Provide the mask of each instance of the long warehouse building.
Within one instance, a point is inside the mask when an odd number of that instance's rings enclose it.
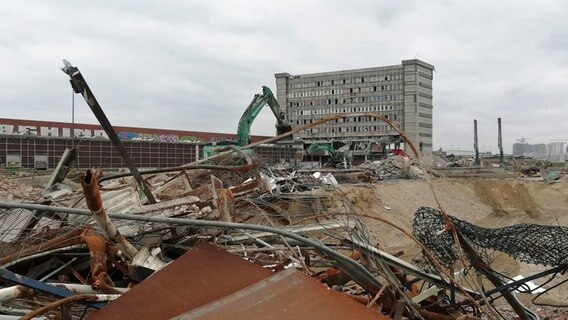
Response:
[[[78,147],[78,156],[74,166],[78,168],[87,168],[96,167],[116,169],[126,167],[126,164],[99,125],[91,124],[0,118],[0,168],[31,168],[54,169],[66,148]],[[114,129],[117,133],[131,159],[138,168],[154,168],[178,166],[209,156],[210,150],[205,150],[208,146],[218,142],[236,140],[236,134],[149,128],[115,126]],[[294,162],[295,149],[277,145],[262,145],[254,148],[254,152],[269,163]],[[267,136],[250,136],[254,143],[270,137]]]

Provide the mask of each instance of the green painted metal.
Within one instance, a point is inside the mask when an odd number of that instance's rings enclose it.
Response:
[[[264,86],[262,88],[262,93],[256,94],[239,121],[237,135],[237,143],[240,147],[249,144],[250,128],[253,122],[264,106],[268,105],[273,113],[277,121],[276,127],[278,135],[292,130],[291,126],[285,119],[285,115],[271,91],[268,87]]]

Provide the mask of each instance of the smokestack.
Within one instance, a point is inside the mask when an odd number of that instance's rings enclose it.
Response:
[[[475,165],[479,166],[480,164],[479,152],[478,143],[477,121],[475,118],[474,120],[474,142],[475,160]]]
[[[498,118],[498,139],[499,157],[499,162],[502,166],[504,163],[504,158],[502,140],[502,129],[501,118]]]

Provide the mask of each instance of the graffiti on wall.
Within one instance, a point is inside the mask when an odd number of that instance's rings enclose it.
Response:
[[[180,142],[199,142],[199,138],[192,136],[184,136],[180,137],[176,135],[172,134],[153,134],[147,133],[125,132],[119,132],[118,137],[122,140],[137,140],[148,141],[167,142],[171,143]]]
[[[200,141],[198,137],[192,136],[183,136],[178,140],[181,142],[198,142]]]

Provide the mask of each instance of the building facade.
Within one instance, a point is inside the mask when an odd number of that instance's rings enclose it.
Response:
[[[0,134],[5,135],[31,135],[45,137],[57,137],[108,138],[106,133],[100,125],[91,124],[45,121],[40,121],[24,119],[12,119],[0,118]],[[191,131],[164,129],[134,127],[114,126],[113,128],[121,140],[157,141],[162,142],[205,142],[225,140],[236,140],[236,134]],[[251,136],[251,140],[254,142],[269,138],[268,136]]]
[[[23,119],[12,119],[0,118],[0,167],[27,168],[37,168],[37,163],[42,163],[42,169],[50,169],[55,168],[64,150],[73,146],[78,147],[78,157],[74,164],[76,168],[90,168],[94,166],[109,169],[124,168],[126,165],[100,125],[76,123],[40,121]],[[142,168],[153,168],[177,166],[210,156],[206,150],[210,146],[220,141],[236,141],[236,134],[131,127],[113,126],[126,151],[135,165]],[[274,145],[262,145],[253,149],[254,153],[269,163],[293,162],[295,149]],[[261,141],[271,137],[265,136],[250,136],[253,142]]]
[[[277,92],[276,97],[292,126],[299,126],[309,124],[319,119],[339,114],[367,112],[379,113],[395,123],[419,149],[424,165],[432,165],[433,104],[432,85],[434,66],[419,60],[403,60],[400,65],[298,75],[286,73],[275,73]],[[296,136],[308,143],[339,141],[351,143],[357,148],[367,148],[374,142],[390,143],[397,142],[398,133],[383,122],[372,117],[357,116],[336,120],[301,132]],[[409,147],[404,145],[405,151],[410,152]]]
[[[42,169],[54,169],[57,165],[61,156],[66,148],[77,147],[77,158],[73,164],[74,168],[88,169],[94,167],[100,167],[104,169],[116,169],[126,167],[126,163],[109,139],[97,139],[41,136],[31,135],[0,135],[0,170],[10,167],[19,168],[38,168],[38,162],[44,163]],[[123,145],[131,160],[139,168],[158,168],[180,166],[201,159],[205,156],[206,144],[189,142],[171,142],[130,140],[123,141]],[[295,149],[277,145],[261,145],[253,149],[255,154],[265,160],[267,164],[276,164],[284,162],[293,162]]]

